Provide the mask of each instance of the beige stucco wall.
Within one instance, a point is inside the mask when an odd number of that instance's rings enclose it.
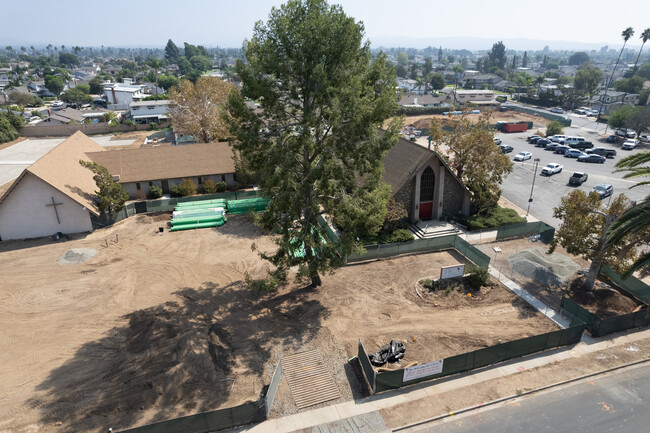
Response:
[[[67,233],[76,233],[92,231],[92,226],[89,212],[82,206],[48,184],[28,172],[0,205],[0,236],[1,240],[19,239],[49,236],[58,232]],[[45,206],[52,203],[52,196],[56,203],[64,203],[56,208],[59,215],[60,223],[58,223],[53,206]]]

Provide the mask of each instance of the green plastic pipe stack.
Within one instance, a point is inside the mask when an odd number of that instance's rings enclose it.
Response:
[[[210,200],[201,200],[190,202],[179,202],[177,203],[177,207],[192,207],[198,205],[206,204],[209,203],[216,204],[221,203],[225,204],[226,200],[224,199],[212,199]]]
[[[202,216],[209,215],[222,215],[225,213],[225,209],[222,207],[217,208],[212,208],[187,210],[177,211],[173,211],[173,218],[181,218]]]
[[[226,207],[226,203],[225,199],[220,201],[212,201],[201,203],[203,202],[194,202],[190,205],[186,205],[181,203],[177,204],[176,210],[185,210],[201,208],[212,207]]]
[[[222,225],[226,222],[223,220],[219,221],[207,222],[202,223],[186,224],[174,226],[171,227],[170,231],[176,231],[192,229],[201,228],[213,227],[217,227]]]
[[[223,221],[227,221],[223,216],[219,215],[212,215],[210,216],[197,217],[181,218],[176,218],[171,221],[172,227],[179,225],[191,224],[209,222]]]
[[[264,198],[252,198],[254,199],[230,200],[227,203],[228,214],[234,215],[243,214],[247,213],[251,208],[255,212],[260,212],[266,210],[269,200]]]

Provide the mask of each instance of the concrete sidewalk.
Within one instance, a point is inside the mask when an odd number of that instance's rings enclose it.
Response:
[[[576,358],[650,339],[650,328],[614,337],[610,336],[598,339],[593,339],[588,343],[584,341],[572,347],[564,347],[509,361],[474,371],[411,386],[399,390],[389,391],[360,400],[346,402],[276,419],[272,419],[256,425],[239,428],[231,431],[236,432],[325,432],[329,431],[352,432],[358,431],[364,433],[378,430],[363,430],[352,418],[392,408],[406,403],[413,403],[451,391],[478,384],[497,378],[501,378],[553,364],[572,358]],[[642,353],[638,355],[647,358],[647,354]],[[331,429],[326,426],[337,426]]]

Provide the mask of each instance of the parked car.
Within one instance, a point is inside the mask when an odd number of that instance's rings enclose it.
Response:
[[[559,114],[563,114],[564,112],[564,110],[562,108],[558,107],[554,107],[550,109],[550,112]]]
[[[581,115],[585,115],[587,111],[586,109],[582,108],[578,108],[573,110],[575,114]]]
[[[597,147],[586,150],[587,155],[588,154],[595,154],[603,156],[607,158],[612,158],[617,155],[616,154],[616,150],[614,149],[608,149],[601,147]]]
[[[500,145],[502,144],[502,140],[500,138],[496,137],[494,137],[493,140],[495,144]]]
[[[52,107],[61,107],[65,104],[62,101],[56,100],[52,102]]]
[[[595,192],[599,194],[599,198],[602,199],[612,195],[613,193],[613,186],[610,184],[606,184],[602,183],[604,184],[599,184],[593,188],[590,192],[590,193],[594,193]]]
[[[646,143],[650,142],[650,133],[643,133],[639,135],[639,140],[642,142],[646,142]]]
[[[636,132],[630,129],[620,128],[615,130],[615,135],[622,137],[629,138],[636,138]]]
[[[616,135],[611,135],[607,137],[606,142],[611,143],[616,143],[618,141],[619,137]]]
[[[541,138],[539,135],[531,135],[526,138],[526,140],[529,142],[531,142],[531,140]]]
[[[568,158],[577,158],[583,155],[585,155],[582,151],[575,149],[569,149],[565,152],[564,156]]]
[[[554,153],[565,155],[566,151],[571,149],[569,146],[558,144],[556,148]]]
[[[536,135],[529,137],[528,141],[532,144],[535,144],[538,140],[543,139],[543,137]]]
[[[595,154],[584,154],[578,157],[578,162],[599,163],[604,163],[606,158],[603,156]]]
[[[501,149],[503,153],[509,153],[513,151],[514,150],[512,146],[508,145],[503,145],[503,144],[499,146]]]
[[[540,139],[535,142],[535,147],[546,147],[547,144],[550,143],[550,140],[546,139]]]
[[[527,160],[532,158],[532,154],[529,152],[519,152],[514,158],[515,161],[522,161]]]
[[[590,117],[598,117],[600,113],[601,112],[597,109],[591,109],[586,112],[586,115]]]
[[[555,135],[551,137],[550,138],[551,141],[563,144],[566,138],[566,136],[564,135]]]
[[[621,147],[622,150],[632,150],[637,146],[638,142],[634,139],[626,139],[622,146]]]
[[[555,151],[559,144],[551,142],[546,145],[545,150]]]
[[[551,176],[554,174],[559,173],[562,171],[563,167],[562,165],[555,163],[549,163],[544,167],[543,167],[541,171],[541,175],[544,175]]]
[[[588,174],[583,172],[574,172],[570,178],[569,179],[569,183],[570,185],[579,186],[585,182],[586,182],[588,178]]]
[[[585,141],[585,139],[584,137],[574,136],[570,136],[566,137],[564,144],[570,145],[577,144],[581,142]]]
[[[588,141],[580,141],[580,142],[573,144],[569,144],[569,145],[571,148],[583,150],[592,148],[594,144]]]

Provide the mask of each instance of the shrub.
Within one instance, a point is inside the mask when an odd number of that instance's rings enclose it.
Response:
[[[522,223],[526,222],[526,218],[519,216],[515,210],[498,207],[485,215],[461,216],[453,218],[471,231],[497,227],[506,225]]]
[[[221,181],[216,183],[216,192],[225,192],[227,188],[227,184],[225,181]]]
[[[484,286],[488,285],[490,282],[490,275],[487,267],[480,267],[473,265],[468,265],[468,274],[466,277],[466,281],[473,289],[477,290]]]
[[[156,185],[152,185],[149,189],[149,198],[152,199],[156,199],[162,197],[162,189],[160,186]]]
[[[547,125],[546,134],[547,137],[560,134],[564,133],[563,128],[563,124],[558,121],[552,121]]]
[[[390,233],[386,238],[386,242],[382,243],[395,243],[411,241],[414,237],[412,232],[408,230],[404,229],[398,229]]]
[[[135,198],[138,200],[146,200],[147,197],[145,192],[143,191],[145,190],[139,189],[141,190],[137,190],[135,194]]]
[[[157,126],[158,125],[154,122],[151,122],[149,123],[151,130],[156,130]]]
[[[186,178],[180,183],[179,188],[179,193],[183,196],[187,196],[196,195],[197,191],[197,185],[191,180],[192,179]]]
[[[181,197],[182,195],[182,193],[180,191],[180,184],[175,184],[170,187],[170,193],[172,197]]]
[[[39,111],[35,110],[34,109],[31,113],[32,117],[33,116],[41,117],[41,113]]]
[[[135,122],[131,120],[126,120],[123,122],[126,126],[127,125],[131,126],[135,128],[136,126]]]
[[[210,179],[208,179],[203,182],[203,189],[204,193],[209,194],[213,194],[217,192],[217,184],[214,180]]]

